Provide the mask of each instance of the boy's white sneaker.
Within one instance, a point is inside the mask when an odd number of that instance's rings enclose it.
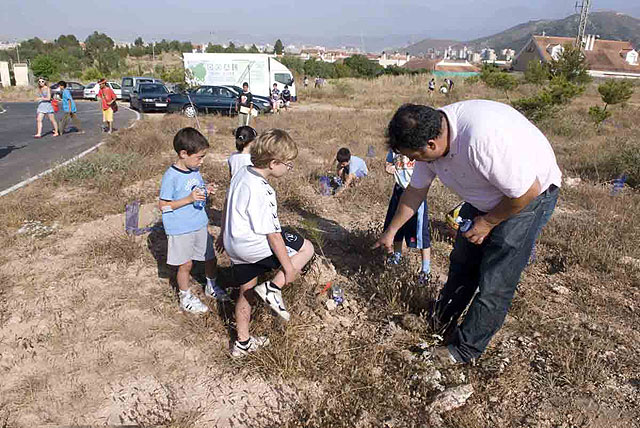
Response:
[[[185,311],[196,314],[206,313],[209,309],[198,297],[194,295],[190,292],[184,294],[180,292],[180,308]]]
[[[205,295],[215,299],[222,302],[230,302],[231,299],[223,288],[216,284],[208,282],[205,286]]]
[[[286,321],[290,320],[290,315],[285,308],[282,296],[281,290],[270,281],[267,281],[254,287],[254,290],[259,297],[266,303],[280,316]]]
[[[268,346],[270,342],[268,338],[264,336],[257,336],[259,337],[250,336],[248,345],[243,345],[238,341],[236,340],[230,351],[231,356],[235,358],[242,357],[254,352],[261,348]]]

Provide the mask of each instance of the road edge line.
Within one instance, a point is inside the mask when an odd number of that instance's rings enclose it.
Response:
[[[14,185],[0,192],[0,197],[4,196],[29,184],[49,174],[58,169],[78,160],[97,149],[107,142],[103,140],[81,153],[64,162],[46,170],[36,175]],[[136,118],[133,123],[125,129],[131,129],[141,118],[140,114],[136,111],[129,108],[130,107],[122,106],[125,108],[136,113]]]

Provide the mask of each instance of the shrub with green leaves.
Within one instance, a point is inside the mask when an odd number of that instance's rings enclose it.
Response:
[[[548,86],[544,87],[538,94],[531,97],[515,100],[512,104],[514,107],[534,122],[538,122],[547,119],[556,113],[560,107],[567,104],[574,98],[584,92],[585,88],[584,86],[568,81],[564,76],[552,77]]]
[[[489,87],[503,91],[510,102],[509,92],[517,87],[519,83],[517,78],[512,75],[502,71],[497,72],[492,72],[487,74],[484,79],[484,83]]]
[[[605,120],[611,116],[611,112],[606,110],[609,105],[624,104],[629,100],[633,94],[633,85],[631,82],[624,80],[608,80],[608,81],[598,86],[598,90],[604,103],[604,107],[594,106],[589,108],[589,116],[598,128]]]
[[[526,83],[530,83],[535,84],[540,86],[543,85],[550,80],[550,76],[548,68],[542,63],[537,61],[530,61],[524,74],[524,79]]]
[[[589,66],[583,52],[578,48],[572,45],[568,44],[563,46],[563,49],[557,59],[552,59],[546,64],[551,77],[563,77],[568,81],[576,84],[583,85],[591,82],[591,78],[588,73]]]

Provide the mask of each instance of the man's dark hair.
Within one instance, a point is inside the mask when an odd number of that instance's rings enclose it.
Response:
[[[58,85],[63,88],[66,88],[67,87],[67,83],[64,81],[62,80],[58,82]]]
[[[243,82],[242,87],[248,86],[247,87],[249,86],[248,83],[249,82]]]
[[[179,154],[182,150],[186,151],[188,155],[191,155],[205,149],[210,147],[209,143],[205,137],[199,131],[192,127],[185,127],[177,132],[173,140],[173,144],[175,151]]]
[[[442,121],[445,114],[428,106],[412,104],[404,104],[396,111],[389,124],[387,130],[387,145],[392,151],[397,152],[401,149],[406,149],[417,150],[426,146],[428,140],[433,140],[440,136]]]
[[[351,157],[351,154],[349,149],[344,147],[339,149],[336,156],[336,160],[341,163],[344,162],[349,162]]]

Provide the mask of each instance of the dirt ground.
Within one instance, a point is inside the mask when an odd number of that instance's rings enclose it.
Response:
[[[409,263],[394,270],[384,266],[382,254],[368,249],[381,231],[393,180],[384,173],[384,127],[397,104],[387,103],[364,110],[334,106],[325,99],[312,99],[276,116],[259,117],[256,128],[278,127],[289,130],[301,150],[290,179],[275,184],[282,221],[312,241],[321,260],[328,262],[286,288],[284,296],[293,318],[285,324],[261,305],[254,313],[252,334],[268,334],[272,346],[244,360],[232,360],[227,353],[233,336],[232,305],[223,305],[204,297],[196,269],[192,288],[211,307],[208,315],[194,316],[180,312],[171,271],[165,263],[167,238],[160,227],[136,237],[124,234],[124,204],[141,200],[140,226],[156,226],[160,217],[155,205],[162,171],[171,163],[171,135],[190,121],[173,117],[156,117],[113,137],[102,156],[3,198],[0,269],[0,427],[95,425],[258,427],[304,426],[393,427],[418,426],[571,428],[640,426],[640,376],[637,350],[640,345],[640,251],[637,246],[640,195],[629,187],[616,197],[609,196],[609,182],[592,180],[588,173],[564,186],[558,209],[537,245],[537,262],[527,268],[505,324],[476,365],[447,369],[435,366],[418,345],[435,341],[423,317],[427,302],[436,294],[438,285],[420,290],[415,283],[419,255],[411,253]],[[202,171],[205,179],[219,186],[208,207],[211,234],[217,235],[228,177],[226,158],[232,151],[234,118],[210,117],[200,119],[212,146]],[[369,162],[371,177],[338,198],[319,195],[318,177],[332,168],[335,151],[344,144]],[[443,216],[459,199],[437,183],[429,196],[435,276],[440,284],[445,281],[452,241]],[[565,145],[615,138],[606,128],[604,136],[589,131],[587,140],[546,129],[567,179],[582,176]],[[323,291],[328,281],[343,286],[349,303],[329,312]],[[131,166],[112,162],[124,150],[142,154]],[[221,280],[230,286],[229,260],[223,254],[219,258]],[[446,407],[442,393],[464,395],[457,405]],[[635,124],[624,129],[630,137],[639,135]],[[619,120],[632,122],[633,112],[622,113]]]

